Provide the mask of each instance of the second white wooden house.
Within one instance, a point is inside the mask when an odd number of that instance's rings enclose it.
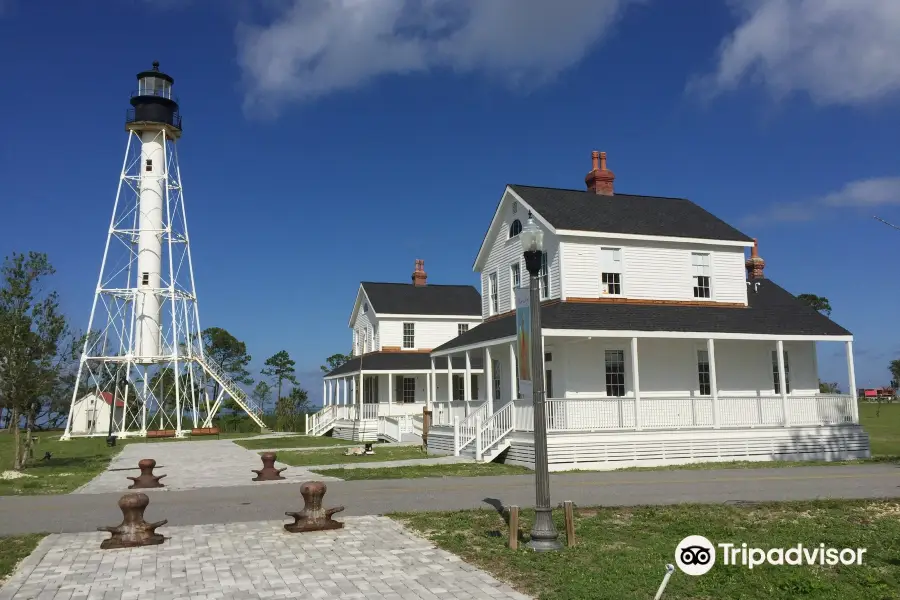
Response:
[[[308,420],[307,433],[321,435],[331,430],[334,437],[362,441],[409,439],[421,423],[421,418],[414,421],[411,417],[421,414],[427,404],[440,401],[456,402],[460,407],[464,398],[487,399],[487,393],[483,381],[483,366],[480,357],[454,359],[449,377],[433,380],[430,354],[433,349],[455,338],[482,322],[481,298],[477,289],[470,285],[436,285],[428,283],[423,260],[416,260],[411,283],[361,282],[348,323],[352,333],[352,359],[324,376],[324,408]]]

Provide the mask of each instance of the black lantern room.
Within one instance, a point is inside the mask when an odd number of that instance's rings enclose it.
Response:
[[[151,70],[141,72],[137,74],[138,88],[132,95],[130,102],[133,108],[128,111],[127,123],[137,123],[142,122],[168,125],[178,130],[181,130],[181,118],[179,113],[177,99],[173,94],[172,89],[174,82],[173,78],[159,70],[159,61],[153,61]]]

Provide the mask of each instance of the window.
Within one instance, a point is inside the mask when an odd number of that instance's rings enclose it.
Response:
[[[515,200],[512,204],[512,212],[515,213],[517,212],[518,208],[518,202],[516,201]]]
[[[521,275],[520,264],[517,262],[510,265],[511,297],[511,304],[512,308],[515,308],[515,289],[521,287]]]
[[[772,358],[774,390],[776,394],[781,394],[781,388],[779,378],[777,351],[773,350],[771,353]],[[785,388],[787,393],[789,394],[791,390],[789,361],[788,356],[788,352],[784,351],[783,355],[786,387]]]
[[[453,377],[453,401],[461,401],[465,399],[464,380],[464,375],[454,374]]]
[[[468,324],[467,324],[462,323],[458,324],[458,335],[462,335],[463,333],[467,332],[469,328]]]
[[[410,349],[415,348],[415,323],[403,323],[403,348]]]
[[[515,219],[511,224],[509,230],[509,238],[512,238],[518,235],[522,230],[522,225],[519,219]]]
[[[142,285],[147,286],[149,285],[149,272],[143,272],[142,275]]]
[[[369,307],[368,304],[369,303],[364,303],[363,308],[363,313],[365,313],[367,312]]]
[[[415,378],[411,377],[404,377],[402,381],[402,399],[403,403],[415,403],[416,382]]]
[[[539,279],[540,299],[543,300],[549,298],[549,274],[547,252],[542,252],[542,260],[541,269],[538,275]]]
[[[490,309],[489,314],[493,315],[498,313],[498,301],[497,278],[497,273],[490,273],[488,282],[489,290],[489,297]]]
[[[709,358],[707,350],[698,350],[698,368],[699,390],[700,395],[705,396],[711,395],[711,383]]]
[[[601,248],[601,295],[621,295],[622,273],[621,249],[617,248]]]
[[[500,361],[493,358],[492,363],[492,370],[493,386],[494,400],[499,401],[501,398],[500,392],[501,390],[501,378]]]
[[[620,397],[625,396],[625,375],[624,350],[605,350],[606,395],[612,397]]]
[[[706,253],[692,253],[692,262],[694,281],[693,293],[695,298],[711,298],[711,290],[710,281],[711,277],[710,266],[710,255]]]
[[[551,362],[552,360],[552,353],[548,352],[546,352],[544,358],[545,362]]]
[[[152,172],[152,159],[146,159],[145,164],[145,171],[148,172]]]
[[[478,384],[478,379],[477,374],[472,373],[470,376],[471,380],[470,381],[470,389],[471,399],[478,399],[479,395]]]

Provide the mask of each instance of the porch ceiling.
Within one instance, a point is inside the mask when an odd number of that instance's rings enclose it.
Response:
[[[429,353],[413,352],[375,352],[351,359],[325,376],[327,378],[358,373],[361,369],[366,372],[372,371],[395,372],[400,374],[406,371],[431,371],[431,357]],[[472,370],[482,371],[483,367],[481,357],[473,355],[470,359],[470,365]],[[455,357],[452,362],[454,371],[465,371],[465,357]],[[436,367],[446,369],[446,360],[438,362]]]
[[[556,302],[542,305],[542,327],[546,330],[579,330],[637,332],[667,332],[788,336],[827,336],[842,337],[853,336],[849,331],[808,306],[770,280],[762,280],[748,287],[749,306],[745,308],[711,306],[691,306],[614,303]],[[433,350],[437,353],[459,348],[479,345],[516,335],[516,324],[514,312],[506,316],[483,323]]]

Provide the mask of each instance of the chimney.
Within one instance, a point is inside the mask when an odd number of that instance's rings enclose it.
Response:
[[[748,280],[752,281],[764,279],[764,273],[765,261],[758,255],[758,240],[754,237],[754,245],[751,250],[751,256],[745,262],[745,266],[748,276]]]
[[[427,285],[427,275],[424,269],[424,260],[420,259],[415,259],[415,269],[412,275],[412,279],[413,285],[418,287]]]
[[[614,191],[613,183],[615,178],[614,173],[606,168],[606,152],[592,151],[592,170],[585,176],[585,182],[587,186],[587,190],[599,195],[614,196]]]

